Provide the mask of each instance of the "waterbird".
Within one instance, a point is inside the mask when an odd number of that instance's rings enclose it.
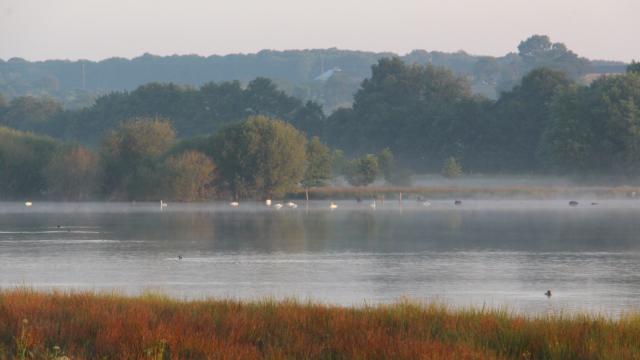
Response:
[[[286,205],[290,208],[294,208],[294,209],[298,207],[299,206],[295,203],[290,201],[290,203],[289,201]]]
[[[547,290],[545,293],[545,296],[549,297],[548,298],[552,296],[551,290]]]
[[[267,206],[271,206],[272,204],[272,200],[270,199],[266,199],[265,201],[265,205]]]
[[[376,208],[376,201],[374,200],[370,205],[371,208],[375,210]]]
[[[25,201],[25,206],[27,207],[31,207],[33,205],[32,202],[28,201],[26,203]]]
[[[276,203],[274,207],[278,210],[282,208],[284,206],[280,203]]]
[[[460,200],[455,200],[454,203],[456,205],[461,205],[462,203],[462,201]]]
[[[183,256],[182,255],[178,255],[178,259],[181,260],[183,259]]]
[[[160,209],[162,210],[168,206],[168,204],[164,202],[162,201],[164,200],[160,200]]]
[[[431,203],[429,201],[425,201],[421,204],[426,207],[432,206],[431,205]]]
[[[594,206],[598,205],[600,204],[596,202],[592,202],[591,205]]]
[[[232,201],[229,205],[232,207],[239,207],[239,203],[235,201],[233,203]]]
[[[569,202],[569,205],[573,207],[577,206],[579,203],[576,201],[573,200]]]
[[[330,209],[333,210],[337,208],[339,206],[333,202],[331,202],[330,205]]]

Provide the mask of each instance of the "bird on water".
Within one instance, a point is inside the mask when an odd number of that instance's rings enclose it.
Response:
[[[552,296],[551,290],[547,290],[545,293],[545,296],[549,297],[548,298]]]

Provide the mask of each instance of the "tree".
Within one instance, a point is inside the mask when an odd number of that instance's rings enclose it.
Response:
[[[175,138],[175,134],[169,121],[165,119],[135,118],[124,123],[118,128],[107,135],[102,142],[101,157],[103,172],[103,191],[108,195],[130,199],[145,199],[151,196],[158,188],[158,179],[155,173],[158,158],[172,146]]]
[[[323,186],[327,180],[331,178],[332,165],[331,162],[331,154],[329,148],[320,141],[319,138],[314,136],[307,144],[306,149],[306,155],[307,161],[304,176],[301,182],[306,192],[306,198],[308,201],[308,189],[311,187]]]
[[[44,170],[49,195],[55,199],[70,200],[85,200],[90,198],[94,193],[96,189],[97,173],[97,157],[87,149],[79,146],[65,148],[55,154]]]
[[[574,87],[560,94],[553,108],[553,122],[545,135],[545,141],[542,151],[553,168],[564,173],[598,174],[625,178],[636,178],[640,173],[640,75],[632,72],[624,75],[605,77],[596,80],[588,87]]]
[[[48,137],[40,136],[11,129],[0,127],[0,196],[13,199],[28,197],[39,197],[46,192],[47,184],[43,170],[61,144]]]
[[[483,153],[483,157],[489,159],[485,166],[490,170],[517,172],[540,170],[542,164],[537,154],[544,133],[551,121],[551,107],[555,95],[570,85],[571,81],[561,72],[541,68],[532,71],[523,78],[521,83],[508,92],[504,93],[491,109],[491,118],[486,127],[486,140],[478,152]],[[455,157],[460,155],[453,153]]]
[[[62,111],[61,105],[49,98],[39,98],[30,96],[14,98],[4,112],[3,124],[16,129],[30,131],[37,130],[42,127],[56,115]]]
[[[304,177],[306,157],[305,151],[306,141],[305,137],[291,125],[281,120],[261,116],[247,118],[244,122],[227,127],[213,137],[212,142],[212,154],[220,173],[220,179],[236,199],[243,196],[254,196],[267,199],[283,195],[287,192],[293,190]]]
[[[331,154],[332,172],[332,176],[335,177],[342,175],[345,175],[349,164],[349,162],[346,158],[343,151],[339,149],[335,149]]]
[[[394,157],[393,154],[389,148],[384,148],[377,156],[380,170],[384,177],[386,182],[391,183],[394,175],[395,169]]]
[[[367,155],[351,161],[348,168],[347,174],[347,179],[350,184],[354,186],[366,186],[374,182],[379,173],[379,166],[377,157],[372,154],[367,154]]]
[[[215,167],[212,161],[205,155],[199,152],[193,151],[187,151],[182,153],[168,157],[164,162],[162,167],[163,189],[162,195],[167,197],[167,199],[182,201],[193,201],[207,199],[213,194],[213,189],[214,173]]]
[[[631,64],[627,66],[627,73],[640,73],[640,62],[631,61],[633,62]]]
[[[445,160],[442,170],[442,175],[448,178],[454,178],[458,177],[463,174],[462,173],[462,167],[454,157],[450,157]]]

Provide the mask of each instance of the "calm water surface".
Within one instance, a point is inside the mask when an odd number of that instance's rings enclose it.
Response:
[[[419,300],[436,300],[460,306],[470,305],[500,307],[531,313],[589,310],[613,314],[640,308],[640,201],[602,201],[592,206],[588,200],[573,209],[564,201],[469,201],[457,207],[450,201],[434,201],[428,208],[417,202],[406,201],[401,209],[398,203],[389,201],[373,210],[368,203],[338,202],[339,208],[330,212],[327,202],[313,202],[306,208],[275,210],[258,204],[245,203],[234,209],[223,203],[190,205],[172,204],[161,213],[158,204],[36,203],[30,209],[19,203],[0,203],[0,287],[26,286],[40,288],[114,290],[133,294],[148,290],[159,291],[181,298],[221,297],[226,296],[247,299],[266,296],[299,298],[347,305],[393,301],[403,297]],[[551,288],[553,295],[549,300],[542,294]]]

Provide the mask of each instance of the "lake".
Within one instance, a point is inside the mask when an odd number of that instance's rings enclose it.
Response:
[[[28,209],[23,203],[0,203],[0,287],[24,286],[40,289],[116,291],[130,294],[154,290],[179,298],[230,297],[243,299],[292,297],[345,305],[396,301],[402,298],[437,301],[457,306],[500,307],[533,314],[564,311],[594,311],[612,314],[638,309],[640,294],[640,200],[598,200],[598,205],[591,205],[592,200],[582,200],[578,207],[570,207],[567,200],[466,200],[459,206],[445,200],[432,202],[428,208],[418,201],[387,201],[371,209],[369,200],[358,205],[355,201],[337,202],[338,208],[330,211],[328,201],[312,201],[307,208],[302,201],[297,209],[267,207],[259,203],[242,203],[235,209],[224,203],[194,204],[171,204],[162,212],[158,203],[37,203]],[[550,299],[543,294],[549,288],[553,294]]]

